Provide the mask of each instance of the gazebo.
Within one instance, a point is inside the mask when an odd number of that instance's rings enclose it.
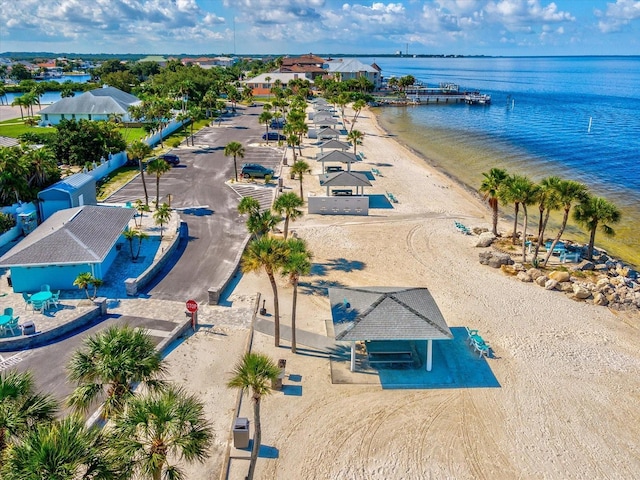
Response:
[[[351,170],[351,162],[357,162],[358,158],[353,153],[337,150],[333,150],[324,154],[320,154],[315,158],[322,163],[322,172],[325,173],[325,162],[338,162],[347,164],[347,171]]]
[[[320,129],[317,133],[317,138],[320,140],[339,139],[340,135],[340,132],[332,128],[322,128],[324,129]]]
[[[364,186],[372,186],[365,174],[341,171],[331,173],[321,174],[319,177],[320,185],[326,187],[326,195],[329,196],[330,190],[329,192],[330,187],[356,187],[356,195],[364,195]],[[349,189],[346,193],[352,191]]]
[[[332,140],[324,141],[317,146],[320,148],[320,156],[324,155],[324,149],[338,150],[345,151],[351,148],[351,144],[346,142],[338,141],[340,140],[330,139]]]
[[[452,340],[453,336],[435,301],[426,287],[352,287],[350,288],[329,288],[329,297],[336,341],[351,341],[351,371],[355,371],[355,341],[362,341],[395,341],[422,340],[427,342],[426,360],[426,371],[431,371],[433,340]]]

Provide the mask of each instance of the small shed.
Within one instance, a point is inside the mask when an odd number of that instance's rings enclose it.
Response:
[[[326,187],[326,195],[330,196],[330,187],[356,187],[356,195],[364,195],[364,186],[372,186],[366,175],[359,173],[341,171],[339,172],[329,173],[323,174],[319,176],[320,185]]]
[[[39,192],[38,197],[39,201],[40,218],[44,221],[57,211],[85,205],[97,205],[96,192],[96,180],[90,175],[83,173],[76,173]]]
[[[366,341],[427,340],[427,350],[425,362],[427,372],[432,370],[432,341],[437,340],[452,340],[453,336],[435,301],[427,288],[415,287],[348,287],[346,288],[329,288],[329,294],[335,337],[339,341],[351,341],[351,370],[355,371],[355,341]]]
[[[0,268],[10,268],[14,292],[27,292],[40,290],[40,285],[49,284],[52,289],[72,289],[74,281],[80,273],[89,272],[96,278],[103,279],[118,254],[116,245],[133,217],[135,210],[127,208],[86,205],[56,212],[31,233],[0,258]]]

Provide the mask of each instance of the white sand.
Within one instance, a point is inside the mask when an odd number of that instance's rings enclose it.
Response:
[[[361,148],[367,159],[356,170],[374,167],[381,171],[369,193],[393,192],[400,202],[392,209],[372,210],[369,217],[305,216],[291,226],[315,254],[314,263],[326,266],[322,274],[305,278],[298,304],[298,328],[325,335],[325,322],[330,319],[329,303],[321,288],[333,283],[349,286],[395,285],[428,287],[450,326],[477,327],[496,353],[487,362],[501,387],[412,390],[383,390],[372,375],[364,385],[333,385],[328,359],[310,355],[292,355],[287,348],[275,349],[272,338],[256,332],[253,348],[277,358],[287,358],[287,373],[301,376],[300,383],[285,379],[286,384],[302,386],[302,396],[290,396],[277,392],[263,401],[263,444],[277,449],[277,459],[259,459],[256,478],[379,479],[453,478],[524,479],[637,478],[640,467],[640,339],[638,314],[613,313],[605,308],[571,300],[562,293],[523,283],[478,263],[478,249],[472,246],[472,238],[455,231],[454,219],[471,226],[490,227],[490,212],[475,195],[467,192],[388,137],[365,111],[355,127],[367,134]],[[207,467],[191,468],[189,478],[218,478],[224,446],[233,417],[234,393],[225,389],[228,373],[242,352],[237,328],[228,340],[201,332],[170,355],[173,376],[190,390],[200,394],[217,429],[216,446]],[[247,301],[256,292],[262,292],[272,313],[270,286],[265,275],[245,275],[235,290],[233,311],[238,303],[248,318]],[[280,280],[282,323],[290,325],[291,286]],[[230,478],[245,478],[247,462],[233,460]],[[323,193],[315,177],[305,179],[305,191]],[[251,404],[245,400],[240,414],[252,418]],[[286,168],[282,175],[288,185],[297,188]],[[354,269],[335,269],[336,258]],[[305,156],[316,154],[312,148],[305,148]],[[308,159],[317,174],[320,166]]]

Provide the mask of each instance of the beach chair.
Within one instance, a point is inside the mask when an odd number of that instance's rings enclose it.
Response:
[[[60,294],[60,290],[59,289],[56,293],[52,293],[52,297],[51,298],[48,302],[49,306],[50,306],[54,305],[57,309],[59,305],[58,304]]]
[[[50,285],[48,284],[45,284],[41,285],[41,291],[50,291]]]
[[[43,313],[47,303],[47,301],[32,301],[33,312],[34,311],[39,311],[42,315]]]
[[[379,170],[375,168],[371,168],[371,172],[375,175],[378,176],[382,176]]]
[[[23,291],[22,296],[25,302],[25,311],[30,305],[31,307],[31,302],[32,304],[30,297],[32,296],[26,292],[24,292]]]
[[[396,197],[390,192],[386,192],[387,196],[391,202],[396,203],[398,203],[398,201]]]
[[[475,351],[479,353],[479,357],[480,359],[483,355],[488,358],[490,354],[490,347],[479,334],[478,330],[465,327],[468,334],[469,345],[473,347]]]
[[[470,235],[472,233],[471,230],[461,223],[457,221],[455,221],[455,225],[457,230],[466,235]]]
[[[13,317],[11,321],[4,325],[4,331],[11,331],[12,335],[16,335],[16,329],[19,333],[20,331],[18,324],[19,317]]]
[[[575,263],[580,261],[582,256],[580,251],[575,251],[571,252],[564,250],[560,255],[560,262],[563,263],[571,262]]]
[[[9,307],[8,307],[4,309],[4,311],[3,315],[13,317],[13,308]]]

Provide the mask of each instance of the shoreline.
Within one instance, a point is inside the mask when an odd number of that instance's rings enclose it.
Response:
[[[416,137],[417,133],[399,128],[394,130],[393,123],[383,121],[382,106],[373,111],[381,128],[397,141],[411,150],[421,157],[432,167],[442,171],[454,181],[463,187],[478,194],[477,190],[460,173],[468,172],[464,166],[457,168],[450,166],[451,162],[466,158],[465,151],[474,152],[481,150],[480,158],[468,165],[474,173],[488,170],[493,167],[505,168],[509,173],[520,173],[534,178],[547,176],[538,168],[535,173],[519,170],[510,165],[511,159],[500,149],[494,149],[482,143],[478,145],[451,142],[450,144],[428,142]],[[596,247],[607,252],[638,269],[640,265],[640,240],[634,226],[640,222],[640,211],[634,203],[619,204],[608,195],[589,186],[595,195],[602,196],[616,203],[622,212],[622,223],[612,226],[617,233],[615,237],[606,237],[600,230],[596,237]],[[588,243],[589,233],[570,219],[562,238],[584,244]],[[554,236],[560,225],[562,214],[556,211],[551,215],[547,232],[548,237]],[[502,220],[513,222],[513,207],[501,206],[499,215]],[[529,212],[529,227],[538,223],[537,206]],[[517,146],[514,146],[513,158],[526,158],[526,152],[517,152]],[[552,171],[552,175],[557,175],[563,178],[572,179],[571,174]],[[414,123],[408,121],[404,126],[415,127]],[[449,106],[436,108],[455,108],[455,106]],[[426,106],[414,108],[432,108]]]

